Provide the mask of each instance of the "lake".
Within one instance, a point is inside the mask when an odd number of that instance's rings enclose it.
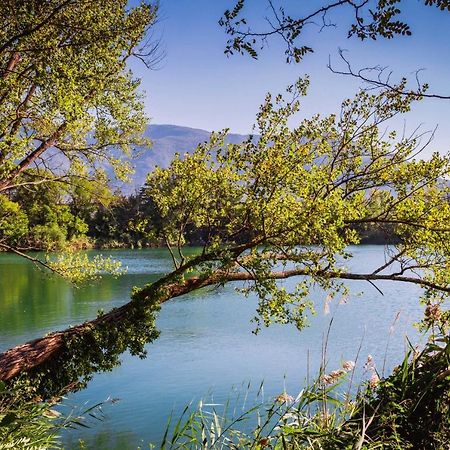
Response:
[[[171,411],[176,417],[190,401],[194,406],[201,398],[221,403],[247,389],[248,382],[256,390],[263,380],[265,398],[272,398],[285,390],[295,396],[304,384],[307,376],[317,372],[322,358],[322,343],[330,323],[333,319],[328,341],[327,361],[329,370],[337,369],[343,360],[354,360],[361,345],[360,367],[369,353],[373,356],[379,371],[385,366],[386,373],[400,361],[404,351],[406,333],[415,344],[420,339],[412,324],[421,316],[423,308],[418,302],[420,288],[406,284],[382,282],[377,284],[384,296],[368,283],[350,282],[351,294],[347,301],[332,300],[329,314],[324,314],[325,293],[318,291],[311,294],[316,303],[317,315],[311,318],[311,326],[301,332],[290,326],[271,326],[254,336],[252,320],[257,300],[239,295],[231,285],[218,289],[207,289],[174,299],[163,305],[157,321],[161,335],[154,343],[147,345],[148,357],[142,360],[124,353],[122,365],[111,372],[97,374],[86,389],[69,396],[63,408],[76,411],[110,398],[120,399],[104,408],[105,417],[100,421],[89,420],[90,428],[65,431],[63,438],[67,448],[75,447],[79,438],[85,440],[88,449],[135,449],[139,446],[148,448],[148,442],[154,442],[157,448]],[[126,274],[117,279],[108,276],[87,286],[76,288],[56,276],[49,276],[24,259],[11,254],[0,254],[0,351],[55,330],[65,328],[95,317],[98,310],[108,310],[128,301],[132,287],[153,281],[171,269],[171,259],[164,249],[146,249],[142,250],[119,250],[104,252],[120,260],[128,269]],[[384,261],[384,248],[380,246],[360,246],[349,249],[355,256],[348,266],[360,272],[368,271]]]

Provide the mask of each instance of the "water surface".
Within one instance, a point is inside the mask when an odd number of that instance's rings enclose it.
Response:
[[[418,302],[420,288],[400,283],[377,283],[384,296],[366,282],[351,282],[351,295],[344,304],[333,299],[330,314],[324,314],[325,293],[317,291],[313,294],[318,314],[311,318],[311,326],[300,333],[292,326],[272,326],[255,336],[252,332],[254,325],[250,321],[254,314],[256,302],[255,298],[244,298],[230,285],[220,289],[207,289],[174,299],[163,305],[157,321],[161,334],[157,341],[147,346],[148,357],[143,360],[124,353],[122,365],[109,373],[97,374],[86,390],[70,395],[65,408],[82,408],[112,397],[121,400],[105,408],[106,417],[100,422],[92,422],[92,428],[66,432],[64,438],[67,448],[74,448],[79,438],[86,440],[89,449],[134,449],[152,442],[158,444],[170,413],[180,412],[186,404],[205,398],[221,403],[250,382],[255,390],[264,380],[264,395],[269,398],[285,390],[294,395],[300,390],[308,373],[313,374],[320,366],[323,338],[333,318],[328,344],[327,359],[330,370],[337,368],[343,360],[354,359],[361,344],[361,360],[372,354],[380,371],[384,364],[389,371],[403,355],[406,332],[414,342],[418,339],[412,325],[420,316],[422,309]],[[119,250],[109,252],[129,268],[127,274],[117,279],[107,276],[100,281],[78,289],[57,277],[47,275],[29,262],[14,255],[0,254],[0,351],[57,329],[62,329],[92,318],[102,309],[106,311],[128,301],[131,289],[154,280],[171,269],[170,256],[162,249],[145,250]],[[350,249],[356,255],[350,266],[360,272],[368,271],[384,261],[384,248],[380,246],[361,246]]]

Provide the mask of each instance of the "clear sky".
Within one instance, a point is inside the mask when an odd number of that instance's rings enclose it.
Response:
[[[425,69],[420,77],[431,85],[430,90],[450,95],[450,13],[423,6],[424,0],[404,0],[404,18],[412,26],[413,36],[362,42],[354,38],[349,40],[346,36],[351,16],[344,10],[331,16],[339,26],[318,33],[310,29],[304,42],[315,49],[315,53],[307,56],[303,63],[288,65],[284,62],[283,48],[280,42],[273,40],[256,61],[247,56],[226,57],[223,52],[227,37],[217,23],[224,10],[234,5],[234,0],[160,0],[160,22],[154,32],[161,37],[161,45],[167,54],[157,70],[147,70],[141,64],[133,63],[132,70],[143,80],[142,85],[146,92],[146,108],[152,123],[181,125],[210,130],[218,130],[226,127],[237,133],[250,133],[259,104],[263,101],[266,92],[280,92],[304,73],[309,74],[312,82],[309,96],[304,102],[302,116],[308,116],[317,113],[337,112],[341,100],[355,93],[360,83],[345,77],[333,74],[326,67],[329,57],[338,64],[338,48],[348,49],[347,55],[355,67],[382,65],[391,67],[395,75],[413,76],[416,69]],[[418,105],[405,119],[409,129],[423,123],[424,130],[440,126],[430,150],[450,151],[450,101],[427,100]],[[283,0],[287,11],[295,17],[297,11],[311,10],[314,4],[323,3],[318,0]],[[266,13],[266,0],[248,0],[247,11],[249,16],[262,18]],[[395,126],[403,127],[403,118]]]

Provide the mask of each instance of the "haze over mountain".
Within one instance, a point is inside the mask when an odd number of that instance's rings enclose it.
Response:
[[[175,153],[182,153],[191,152],[196,148],[198,144],[207,141],[210,135],[209,131],[181,126],[161,124],[163,125],[152,124],[148,126],[144,135],[152,140],[152,147],[147,149],[143,149],[140,155],[132,161],[135,171],[131,183],[120,186],[120,189],[125,193],[129,194],[140,188],[145,182],[148,173],[154,170],[155,166],[166,167],[169,165]],[[231,133],[227,136],[226,143],[239,143],[245,140],[249,136]]]

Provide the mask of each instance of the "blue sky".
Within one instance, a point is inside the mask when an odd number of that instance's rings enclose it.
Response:
[[[310,75],[312,83],[308,97],[303,103],[302,116],[338,111],[341,100],[354,94],[360,84],[354,80],[332,74],[326,67],[329,57],[338,64],[338,48],[344,48],[354,67],[381,65],[390,67],[396,75],[412,76],[417,69],[423,69],[422,80],[430,83],[432,91],[450,94],[450,13],[423,6],[423,0],[404,0],[404,16],[413,29],[413,37],[371,42],[346,38],[350,16],[342,11],[331,16],[339,26],[319,33],[311,29],[306,36],[306,43],[316,50],[300,64],[287,65],[284,61],[283,48],[279,41],[270,41],[269,47],[262,52],[258,61],[237,55],[228,59],[223,52],[227,37],[217,23],[224,10],[233,6],[233,0],[160,0],[160,22],[155,30],[156,37],[160,35],[166,55],[158,70],[147,70],[141,64],[133,63],[132,68],[135,74],[141,78],[146,95],[145,106],[152,123],[176,124],[209,130],[218,130],[226,127],[237,133],[250,132],[259,105],[268,91],[278,93],[305,73]],[[421,102],[408,116],[396,122],[395,127],[403,127],[405,119],[409,130],[422,123],[425,130],[440,126],[430,150],[450,151],[450,101],[433,101]],[[285,9],[295,17],[296,11],[310,9],[314,4],[323,3],[317,0],[304,1],[284,0]],[[266,0],[248,0],[247,13],[257,19],[265,15]]]

